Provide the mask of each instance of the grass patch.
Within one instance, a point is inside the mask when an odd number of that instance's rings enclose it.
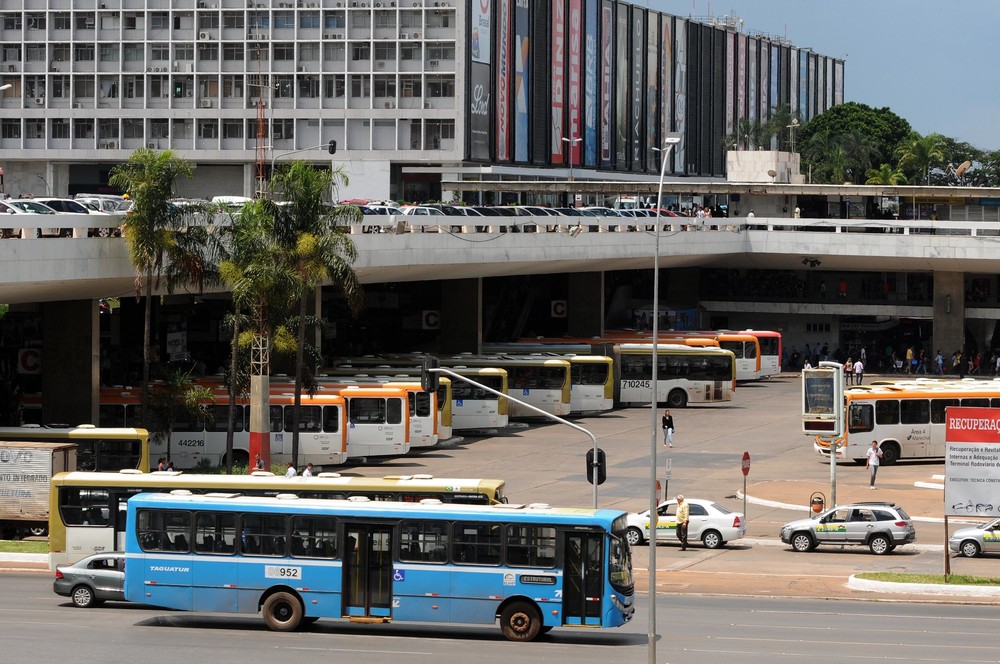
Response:
[[[47,541],[26,541],[0,540],[0,552],[5,553],[48,553],[49,546]]]
[[[903,583],[954,585],[991,586],[1000,586],[1000,578],[994,577],[983,577],[951,574],[946,583],[944,575],[928,574],[916,574],[881,572],[869,572],[855,575],[858,578],[875,581]]]

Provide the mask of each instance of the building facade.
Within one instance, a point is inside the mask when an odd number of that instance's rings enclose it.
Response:
[[[734,133],[740,119],[762,120],[785,104],[804,121],[843,101],[844,63],[768,36],[743,33],[737,21],[687,19],[612,0],[6,0],[0,8],[0,165],[5,166],[5,192],[63,195],[105,188],[109,169],[139,148],[170,149],[197,166],[195,179],[180,186],[188,196],[249,195],[256,190],[258,170],[292,158],[344,166],[352,179],[341,198],[438,199],[441,180],[469,173],[523,173],[546,168],[556,177],[575,165],[578,176],[615,174],[639,176],[660,172],[657,149],[666,132],[679,131],[684,138],[671,155],[672,175],[724,176],[724,138]],[[332,158],[325,149],[332,139],[339,146]]]

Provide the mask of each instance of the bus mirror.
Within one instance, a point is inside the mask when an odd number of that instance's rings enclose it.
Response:
[[[594,448],[588,450],[586,457],[586,463],[587,479],[589,483],[594,484],[595,480],[594,476],[596,471],[596,484],[603,484],[606,480],[606,455],[603,449],[597,448],[597,458],[595,463],[594,454]]]

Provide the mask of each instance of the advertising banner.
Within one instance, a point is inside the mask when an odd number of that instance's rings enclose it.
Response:
[[[564,124],[566,104],[565,91],[567,18],[566,13],[566,0],[551,0],[552,21],[551,26],[551,82],[550,105],[551,110],[550,159],[552,164],[564,164],[564,137],[569,138]]]
[[[627,4],[619,4],[617,8],[617,14],[615,20],[615,70],[614,74],[615,86],[615,115],[614,162],[613,167],[617,170],[626,169],[630,144],[629,110],[631,93],[629,64],[630,44],[629,40],[630,26]]]
[[[514,161],[525,163],[529,158],[529,127],[530,83],[529,0],[515,0],[514,64]]]
[[[632,170],[639,171],[643,169],[644,157],[644,148],[645,90],[644,69],[646,45],[645,24],[645,12],[641,7],[632,6],[631,64],[631,81],[630,135],[631,151],[629,158],[629,164]]]
[[[770,49],[770,100],[771,108],[776,108],[782,105],[779,88],[780,76],[780,49],[778,45],[772,45]]]
[[[510,21],[510,0],[498,0],[497,41],[496,110],[496,160],[502,162],[510,161],[510,76],[511,66]]]
[[[1000,516],[1000,409],[961,407],[947,407],[946,413],[945,516],[974,516],[993,517]]]
[[[646,171],[658,173],[660,154],[652,148],[659,147],[660,137],[658,130],[659,124],[659,96],[658,75],[659,43],[659,14],[650,12],[648,16],[646,51],[646,78],[645,91],[646,95],[645,112],[645,137]]]
[[[568,72],[569,76],[567,106],[568,138],[582,138],[582,56],[583,52],[582,39],[582,0],[569,0],[569,36],[568,55],[569,59]],[[581,165],[581,142],[570,143],[570,164]]]
[[[682,19],[676,19],[675,26],[675,69],[674,92],[674,116],[675,130],[683,137],[686,131],[687,53],[687,21]],[[672,152],[676,166],[675,172],[682,173],[687,173],[686,141],[682,139],[674,148]]]
[[[737,40],[736,56],[737,68],[736,72],[737,76],[736,81],[736,116],[737,124],[740,119],[748,117],[747,112],[746,92],[747,88],[747,36],[740,34]]]
[[[673,123],[673,65],[674,67],[672,17],[668,15],[662,15],[662,32],[660,72],[659,78],[660,82],[661,124],[661,138],[665,136],[672,131]],[[668,172],[674,172],[675,155],[672,150],[669,156],[670,162],[667,166]]]
[[[747,117],[751,120],[757,120],[759,108],[758,85],[759,74],[758,71],[758,40],[752,38],[748,40],[747,71]]]
[[[727,136],[735,133],[735,112],[736,48],[735,43],[736,35],[728,32],[725,34],[726,52],[725,85],[726,96],[725,105],[724,132]]]
[[[584,153],[583,164],[592,168],[597,165],[598,149],[598,64],[599,60],[598,7],[598,0],[585,0],[584,61],[584,139],[583,143]]]
[[[489,65],[491,61],[491,43],[492,27],[491,18],[492,0],[473,0],[471,28],[471,43],[470,48],[472,61]]]
[[[769,94],[770,92],[770,67],[769,60],[770,50],[769,45],[765,42],[759,43],[759,78],[760,80],[758,89],[759,97],[759,117],[762,121],[766,121],[769,116],[769,110],[771,106]]]
[[[613,112],[614,95],[613,86],[613,74],[614,62],[613,58],[614,22],[613,6],[611,0],[604,0],[601,12],[601,79],[600,116],[601,148],[600,158],[602,167],[610,167],[613,160]]]
[[[489,135],[490,121],[490,80],[491,70],[488,64],[474,62],[471,66],[470,79],[471,87],[468,118],[470,149],[470,158],[478,160],[490,160],[490,139]]]
[[[798,86],[799,98],[799,107],[800,117],[802,121],[808,121],[811,117],[809,106],[809,80],[808,53],[804,51],[798,51],[799,61],[798,67],[799,73],[799,82]]]

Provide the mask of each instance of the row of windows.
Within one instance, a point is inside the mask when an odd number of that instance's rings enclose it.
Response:
[[[583,364],[575,363],[571,365],[571,376],[572,384],[577,385],[601,385],[607,382],[611,368],[608,364],[594,363]]]
[[[193,512],[173,510],[139,510],[137,517],[137,538],[142,551],[208,554],[239,554],[260,556],[334,559],[352,555],[355,551],[356,542],[343,540],[340,527],[349,525],[332,516],[241,514],[227,512]],[[452,563],[458,564],[552,568],[556,562],[556,528],[552,526],[404,519],[394,523],[396,546],[395,558],[401,562]]]
[[[191,61],[218,61],[220,57],[224,61],[289,61],[316,62],[321,59],[325,61],[346,61],[349,52],[351,61],[395,61],[398,53],[401,61],[455,61],[455,47],[451,44],[430,43],[426,44],[389,42],[385,43],[353,42],[349,44],[313,42],[273,42],[249,46],[242,40],[207,43],[166,43],[140,44],[98,43],[34,45],[6,44],[0,52],[3,63],[20,63],[22,59],[26,62],[91,62],[99,58],[100,62]]]
[[[147,17],[149,30],[192,30],[196,25],[199,30],[223,28],[230,29],[243,29],[248,26],[253,29],[296,29],[345,29],[349,22],[351,28],[361,29],[374,28],[447,28],[454,24],[454,16],[437,8],[433,13],[425,14],[418,9],[402,9],[398,12],[386,9],[376,9],[370,14],[366,12],[347,12],[343,10],[307,10],[296,12],[281,9],[270,11],[255,9],[248,12],[231,10],[193,13],[189,9],[182,12],[151,11],[145,16],[139,12],[102,12],[98,14],[92,11],[46,13],[42,12],[0,12],[0,26],[4,30],[46,30],[49,25],[55,30],[95,30],[98,26],[102,30],[137,30],[145,27]]]
[[[559,367],[528,366],[526,367],[506,367],[508,373],[509,389],[560,389],[566,384],[568,369]]]
[[[123,119],[104,119],[97,121],[86,118],[74,119],[6,118],[0,120],[0,139],[46,139],[46,125],[51,139],[92,139],[98,137],[107,140],[150,138],[160,140],[191,138],[191,127],[196,127],[198,139],[242,139],[256,136],[256,120],[234,119],[230,120],[208,119],[197,119],[197,126],[192,119],[163,120]],[[411,139],[419,143],[422,126],[426,129],[426,148],[440,147],[440,138],[453,139],[455,135],[455,122],[450,120],[403,120],[410,125]],[[270,136],[275,139],[290,140],[295,136],[295,120],[272,120]],[[366,127],[372,122],[376,128],[395,128],[395,120],[362,121]]]
[[[657,354],[657,380],[678,379],[720,381],[732,380],[734,372],[733,360],[727,356],[669,355]],[[650,380],[652,372],[652,355],[625,355],[622,357],[621,380]]]
[[[897,399],[878,400],[872,403],[852,403],[848,413],[850,433],[859,433],[872,431],[875,425],[893,425],[946,424],[945,412],[947,407],[983,407],[1000,408],[1000,398],[978,397],[977,398]]]

